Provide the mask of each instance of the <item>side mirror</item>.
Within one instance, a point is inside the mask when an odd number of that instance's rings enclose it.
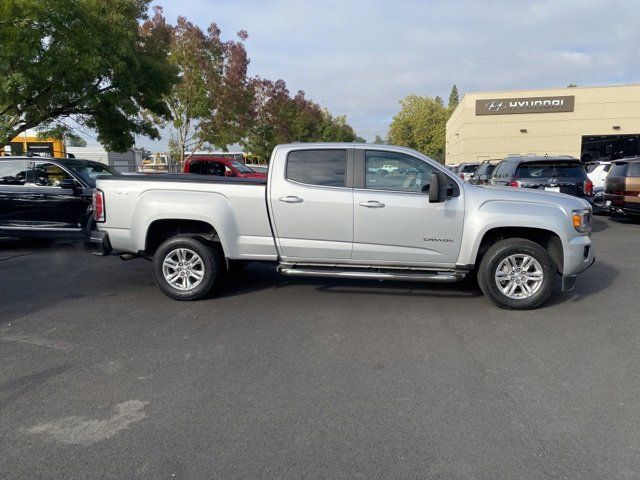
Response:
[[[429,203],[441,203],[444,199],[441,190],[440,180],[441,180],[439,172],[432,172],[430,177],[429,194]]]
[[[79,186],[76,180],[69,178],[65,178],[57,185],[63,189],[72,190],[76,191],[74,190]]]
[[[234,172],[231,170],[229,170],[225,172],[225,177],[234,177],[236,176]]]

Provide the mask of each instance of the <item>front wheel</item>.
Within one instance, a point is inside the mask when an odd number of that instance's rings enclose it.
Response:
[[[553,291],[556,269],[554,262],[550,255],[543,247],[529,240],[518,238],[510,238],[498,242],[491,246],[482,259],[478,272],[478,283],[483,293],[493,302],[501,308],[514,309],[531,309],[539,307],[549,299]]]
[[[155,252],[153,260],[154,266],[154,280],[163,293],[176,300],[195,300],[206,296],[219,281],[225,270],[224,257],[219,245],[209,246],[193,237],[185,236],[178,236],[169,239],[162,243]]]

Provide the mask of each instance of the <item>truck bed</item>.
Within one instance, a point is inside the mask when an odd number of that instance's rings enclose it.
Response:
[[[211,175],[189,174],[177,173],[165,174],[131,175],[109,176],[99,176],[98,179],[103,180],[113,180],[117,181],[128,180],[132,181],[167,182],[196,183],[230,184],[261,185],[266,185],[266,178],[249,178],[223,177]]]

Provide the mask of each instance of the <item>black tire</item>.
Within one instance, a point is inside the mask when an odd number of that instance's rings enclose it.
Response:
[[[153,259],[154,279],[156,284],[164,294],[175,300],[187,301],[200,299],[209,294],[220,282],[226,270],[224,255],[219,244],[206,244],[198,239],[191,236],[176,236],[170,238],[162,243],[155,252]],[[169,283],[164,273],[164,262],[168,255],[180,249],[197,254],[201,261],[202,267],[195,270],[203,275],[199,283],[191,289],[182,290]],[[195,258],[187,253],[187,260]],[[179,273],[176,269],[169,272]],[[193,278],[189,276],[189,282]],[[183,285],[186,280],[182,280]]]
[[[491,246],[483,257],[479,267],[477,276],[480,289],[493,303],[502,308],[523,310],[537,308],[546,302],[553,292],[557,268],[549,253],[540,245],[529,240],[521,238],[508,238],[500,241]],[[499,286],[495,278],[498,268],[503,261],[513,255],[527,255],[536,260],[542,269],[543,277],[537,291],[527,298],[513,298],[506,295]],[[518,288],[520,293],[524,293],[524,289]]]

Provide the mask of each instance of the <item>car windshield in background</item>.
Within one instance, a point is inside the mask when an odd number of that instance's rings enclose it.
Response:
[[[466,165],[460,173],[472,173],[476,171],[478,167],[477,165]]]
[[[71,170],[75,174],[92,186],[95,186],[97,176],[121,175],[120,173],[109,166],[96,162],[77,160],[65,160],[63,165]]]
[[[229,163],[241,173],[254,173],[254,171],[250,168],[240,162],[236,161],[233,161]]]
[[[543,178],[566,177],[581,177],[585,175],[585,173],[580,163],[572,162],[552,162],[547,161],[543,162],[537,162],[523,163],[518,166],[515,174],[515,178]]]

